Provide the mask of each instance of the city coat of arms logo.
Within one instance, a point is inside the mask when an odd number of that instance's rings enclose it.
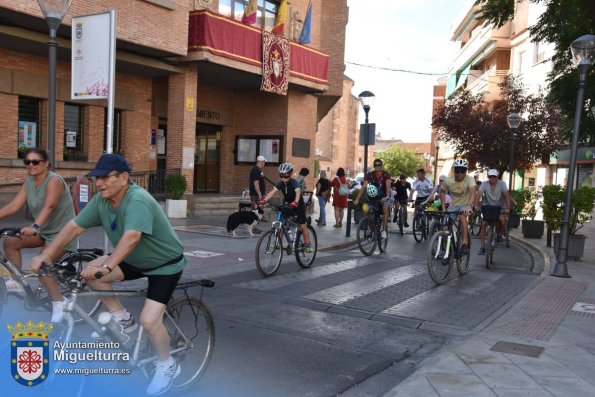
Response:
[[[34,386],[38,385],[46,379],[49,373],[49,334],[54,326],[50,323],[46,324],[40,321],[37,325],[30,320],[24,324],[19,321],[14,325],[8,323],[8,331],[12,334],[11,341],[11,373],[14,380],[19,383],[25,386]]]
[[[77,23],[76,26],[75,32],[75,36],[77,40],[81,40],[83,35],[83,24],[81,23]]]

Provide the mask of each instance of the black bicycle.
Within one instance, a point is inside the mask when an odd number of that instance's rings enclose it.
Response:
[[[441,285],[447,281],[455,261],[457,269],[460,275],[468,273],[471,245],[470,237],[467,252],[462,252],[462,234],[458,224],[458,215],[462,214],[462,211],[459,212],[440,212],[434,213],[442,217],[442,226],[441,230],[435,232],[430,239],[428,249],[428,270],[431,278],[436,284]],[[452,219],[457,217],[457,221]]]
[[[38,282],[39,274],[31,272],[25,272],[8,260],[2,251],[0,253],[0,264],[12,275],[12,279],[22,287],[23,294],[16,294],[20,296],[23,295],[25,309],[31,311],[40,308],[47,310],[51,312],[52,308],[52,304],[46,291],[42,284]],[[55,265],[58,271],[80,271],[84,268],[85,264],[103,255],[103,249],[93,248],[91,249],[78,249],[77,252],[67,252]],[[101,303],[95,299],[84,300],[78,302],[86,311],[89,315],[93,315],[98,309]],[[0,240],[6,236],[10,236],[19,238],[20,228],[5,228],[0,230]],[[0,307],[7,299],[7,292],[5,283],[1,281],[4,293],[0,290]],[[61,285],[61,293],[66,297],[69,291]],[[74,322],[82,321],[80,317],[77,317]]]
[[[412,231],[414,238],[418,243],[424,240],[429,238],[429,225],[428,216],[426,211],[427,205],[422,205],[421,203],[416,206],[417,207],[412,221]]]
[[[381,253],[382,252],[386,252],[388,236],[388,232],[383,239],[382,235],[384,220],[383,206],[385,203],[392,207],[394,202],[391,198],[386,200],[379,200],[366,203],[368,207],[367,215],[361,218],[358,224],[357,233],[357,241],[359,249],[364,255],[368,256],[373,254],[377,245]]]
[[[309,235],[311,247],[305,247],[303,234],[298,225],[295,215],[287,218],[283,214],[283,208],[290,208],[285,204],[281,206],[277,206],[270,204],[266,204],[278,210],[278,216],[277,221],[272,222],[270,230],[262,234],[257,243],[255,253],[256,266],[259,272],[266,277],[272,276],[279,268],[282,260],[284,250],[290,255],[294,253],[299,266],[303,268],[309,268],[314,262],[317,252],[317,235],[310,223],[310,217],[308,217],[307,227]],[[283,248],[283,235],[288,243]]]

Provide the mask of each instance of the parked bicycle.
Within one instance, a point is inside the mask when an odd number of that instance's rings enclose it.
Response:
[[[212,356],[215,340],[215,330],[212,315],[202,300],[203,289],[215,286],[211,279],[177,283],[175,290],[178,296],[181,292],[182,298],[172,298],[165,309],[164,323],[170,338],[169,354],[180,364],[181,372],[173,381],[172,389],[187,388],[203,374]],[[67,289],[72,301],[66,306],[63,323],[65,330],[58,339],[62,343],[67,343],[71,340],[74,330],[74,318],[79,317],[102,339],[118,343],[121,349],[129,353],[131,359],[122,365],[140,369],[144,376],[150,380],[157,356],[153,351],[141,324],[133,334],[123,334],[119,323],[107,312],[102,312],[96,320],[78,303],[80,299],[91,297],[97,299],[103,297],[146,297],[146,290],[120,290],[98,291],[88,290],[78,271],[65,270],[55,265],[51,266],[43,265],[40,271],[41,275],[55,277],[61,286]],[[198,297],[191,296],[189,290],[196,287],[202,288]],[[77,335],[77,342],[82,336]],[[100,277],[102,273],[98,273],[96,277]]]
[[[373,254],[377,245],[381,253],[386,252],[388,237],[388,232],[385,238],[382,237],[383,223],[384,219],[383,210],[384,203],[387,203],[391,208],[395,201],[391,199],[386,200],[379,200],[366,203],[368,207],[367,215],[363,216],[358,223],[357,232],[357,241],[359,249],[364,255],[368,256]]]
[[[270,230],[261,235],[257,243],[255,253],[256,265],[259,272],[265,277],[269,277],[276,273],[280,266],[284,250],[288,255],[295,254],[296,260],[299,266],[303,268],[309,268],[314,262],[317,252],[317,235],[310,223],[310,217],[308,217],[307,227],[310,240],[311,248],[304,247],[303,234],[300,229],[295,215],[287,218],[283,216],[283,208],[290,208],[285,205],[278,206],[270,204],[266,204],[278,210],[277,220],[272,222]]]
[[[2,251],[0,253],[0,263],[12,276],[13,280],[21,286],[24,292],[17,296],[23,296],[25,309],[30,311],[35,310],[40,307],[51,312],[52,308],[52,304],[46,290],[38,281],[39,274],[30,272],[25,272],[8,260]],[[56,264],[58,270],[65,271],[76,271],[80,272],[87,263],[104,254],[102,249],[92,248],[94,249],[79,249],[75,252],[66,253]],[[95,299],[91,299],[79,302],[85,309],[88,314],[93,315],[98,309],[101,303]],[[0,240],[5,236],[19,237],[20,228],[5,228],[0,230]],[[6,287],[3,280],[1,283],[5,294],[3,298],[0,290],[0,307],[7,301]],[[62,295],[67,296],[68,291],[61,287]],[[76,323],[82,320],[79,318],[75,318]]]
[[[453,218],[457,218],[463,212],[434,212],[442,217],[442,221],[441,230],[435,231],[429,242],[428,253],[428,269],[430,276],[435,283],[439,285],[446,283],[453,267],[453,261],[456,261],[456,266],[460,275],[464,275],[468,272],[471,246],[471,239],[469,238],[468,250],[464,255],[461,251],[462,241],[461,231],[458,224]]]

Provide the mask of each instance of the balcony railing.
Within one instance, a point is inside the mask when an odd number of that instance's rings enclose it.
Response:
[[[246,25],[208,10],[190,12],[188,46],[189,52],[205,51],[228,60],[239,62],[248,65],[262,67],[262,33],[261,29]],[[328,85],[329,56],[321,51],[290,41],[290,82],[295,83],[291,78],[302,79],[320,85]],[[218,63],[216,59],[209,58],[210,62]],[[229,67],[229,62],[219,62]]]

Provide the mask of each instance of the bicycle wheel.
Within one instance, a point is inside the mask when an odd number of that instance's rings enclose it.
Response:
[[[456,266],[458,271],[461,276],[467,273],[469,269],[469,265],[471,248],[471,239],[469,235],[469,240],[467,252],[465,254],[461,253],[461,249],[460,248],[462,244],[461,239],[460,231],[457,231],[457,241],[456,245],[458,254],[456,256]]]
[[[308,253],[304,252],[303,243],[303,233],[298,229],[296,236],[297,243],[299,248],[295,250],[295,254],[298,265],[303,268],[309,268],[313,263],[317,253],[317,236],[314,228],[310,225],[307,226],[310,242],[313,251]]]
[[[452,268],[454,251],[453,246],[454,242],[449,240],[450,232],[438,231],[430,239],[428,251],[428,270],[431,278],[436,284],[441,285],[447,281]]]
[[[493,241],[494,235],[494,228],[490,226],[488,229],[488,233],[487,234],[485,247],[486,253],[486,269],[489,269],[491,264],[492,264],[492,257],[494,254],[494,245],[492,239]]]
[[[168,332],[170,340],[170,350],[181,350],[172,354],[180,366],[181,372],[173,381],[172,388],[184,388],[189,386],[203,375],[212,356],[215,342],[215,329],[212,315],[201,300],[190,298],[183,298],[172,302],[166,308],[168,315],[164,315],[164,324]]]
[[[274,274],[279,268],[283,255],[282,242],[278,235],[276,230],[269,230],[260,237],[257,243],[255,254],[256,264],[258,270],[264,277],[268,277]]]
[[[379,217],[377,220],[376,230],[376,234],[378,239],[378,247],[381,253],[386,252],[388,237],[388,231],[386,231],[386,238],[382,238],[381,236],[382,236],[381,232],[383,227],[383,219]]]
[[[398,218],[398,226],[400,235],[403,236],[404,219],[404,215],[403,210],[404,212],[404,207],[402,204],[399,209]]]
[[[419,243],[423,240],[424,236],[423,227],[421,221],[421,216],[418,214],[416,214],[413,219],[412,224],[412,231],[415,241]]]
[[[482,222],[482,218],[480,214],[481,213],[475,212],[474,213],[470,215],[469,226],[469,230],[471,235],[476,236],[478,236],[480,233]]]
[[[92,316],[98,312],[102,302],[95,296],[87,296],[81,295],[77,297],[77,304],[90,316]],[[66,262],[67,266],[74,266],[77,272],[80,272],[88,262],[90,262],[98,257],[91,254],[81,254],[75,253],[70,256],[64,261],[62,263]],[[82,319],[77,313],[73,313],[73,319],[75,323],[81,323]],[[69,290],[61,285],[61,292],[64,294]],[[83,291],[90,291],[91,289],[86,285]]]
[[[367,256],[372,255],[376,247],[377,241],[376,237],[376,233],[373,222],[371,221],[369,216],[361,218],[358,224],[357,235],[357,240],[358,246],[360,250],[363,254]]]
[[[3,309],[5,303],[7,299],[7,294],[8,296],[6,285],[4,280],[1,276],[0,279],[0,316],[1,316]]]

